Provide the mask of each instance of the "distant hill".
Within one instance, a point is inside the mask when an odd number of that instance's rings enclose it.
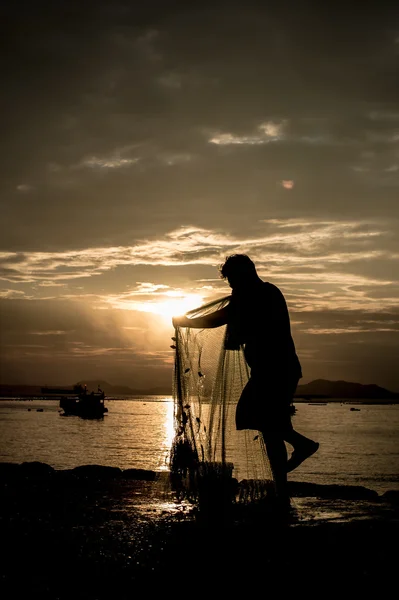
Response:
[[[164,386],[157,386],[149,388],[132,388],[128,386],[118,385],[113,385],[105,381],[96,381],[94,380],[85,382],[88,388],[96,390],[98,386],[105,392],[106,396],[118,395],[170,395],[172,392],[171,385],[170,387]]]
[[[41,392],[39,391],[41,390],[40,386],[27,385],[7,384],[0,384],[0,397],[9,397],[18,396],[22,397],[26,396],[28,397],[35,396],[39,396]]]
[[[367,385],[339,380],[340,381],[332,381],[321,379],[317,379],[306,384],[298,385],[295,396],[299,398],[303,395],[306,396],[312,396],[322,398],[352,399],[367,400],[379,400],[383,401],[399,399],[399,393],[393,392],[374,384],[367,384]]]
[[[80,383],[87,386],[88,391],[97,391],[98,387],[105,392],[106,397],[130,395],[171,395],[172,391],[171,387],[163,386],[158,386],[150,388],[131,388],[127,386],[119,385],[114,385],[102,380],[84,380],[70,384],[55,386],[48,386],[52,391],[59,389],[61,394],[63,390],[72,390],[75,384]],[[14,396],[25,397],[30,397],[34,396],[39,397],[44,395],[42,389],[47,386],[22,385],[14,384],[0,384],[0,397],[10,397]]]
[[[399,400],[399,393],[393,392],[374,384],[367,385],[343,381],[333,381],[318,379],[305,384],[298,385],[295,396],[298,401],[302,400],[313,401],[335,399],[348,399],[385,402]],[[81,381],[63,386],[52,386],[52,388],[71,389],[77,383],[86,384],[88,391],[97,391],[98,387],[102,389],[107,397],[130,395],[165,395],[170,396],[172,392],[172,386],[156,386],[149,388],[133,388],[121,385],[114,385],[102,380]],[[18,396],[23,397],[42,396],[42,386],[22,385],[9,384],[11,385],[0,384],[0,397]]]

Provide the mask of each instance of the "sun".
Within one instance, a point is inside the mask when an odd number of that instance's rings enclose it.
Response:
[[[189,311],[202,305],[204,301],[203,297],[197,294],[186,294],[182,292],[174,291],[168,291],[162,295],[162,298],[144,303],[138,303],[133,307],[137,310],[144,312],[148,312],[159,315],[169,322],[172,318],[172,317],[184,315]]]
[[[202,305],[204,299],[200,296],[195,294],[179,295],[175,297],[172,296],[173,292],[170,292],[170,297],[164,300],[152,303],[151,311],[164,317],[165,318],[170,319],[175,316],[179,316],[183,315],[189,311]]]

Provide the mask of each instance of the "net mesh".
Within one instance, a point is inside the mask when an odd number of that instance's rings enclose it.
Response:
[[[175,433],[170,455],[170,472],[173,486],[179,497],[202,504],[232,501],[236,503],[246,503],[265,498],[275,487],[262,435],[256,431],[248,430],[237,431],[235,424],[235,409],[242,391],[249,378],[249,372],[242,347],[236,350],[225,350],[226,326],[214,328],[198,329],[176,327],[174,340],[175,356],[173,387]],[[230,300],[229,295],[187,313],[188,317],[203,316],[226,306]]]

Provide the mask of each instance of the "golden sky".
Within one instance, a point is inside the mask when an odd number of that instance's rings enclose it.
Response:
[[[173,362],[171,316],[230,292],[218,275],[217,267],[229,253],[246,252],[255,261],[260,276],[281,288],[289,306],[294,337],[306,381],[317,378],[375,383],[399,391],[399,234],[399,89],[398,84],[399,26],[391,3],[370,3],[360,11],[334,6],[334,11],[314,3],[282,2],[272,8],[258,2],[147,2],[141,7],[129,1],[103,2],[39,2],[24,4],[5,2],[3,14],[7,29],[7,65],[2,78],[2,129],[0,272],[0,383],[64,384],[99,378],[137,388],[171,384]]]

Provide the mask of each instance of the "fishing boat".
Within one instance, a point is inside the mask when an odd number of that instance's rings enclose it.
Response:
[[[108,412],[108,408],[105,407],[105,395],[104,391],[98,388],[97,392],[92,391],[88,391],[86,385],[76,384],[73,389],[47,388],[42,388],[42,393],[54,397],[58,396],[60,401],[60,407],[63,411],[62,416],[78,416],[87,419],[99,419],[104,417],[104,414]]]

